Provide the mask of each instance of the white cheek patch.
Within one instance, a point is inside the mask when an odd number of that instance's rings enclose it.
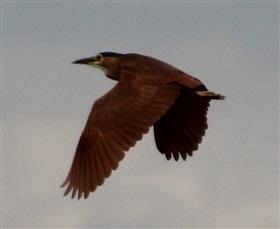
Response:
[[[91,62],[87,64],[90,65],[92,67],[100,69],[106,74],[108,73],[107,69],[102,66],[98,65],[100,63],[98,62]]]

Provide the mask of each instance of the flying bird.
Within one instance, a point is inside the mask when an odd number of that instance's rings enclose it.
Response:
[[[181,157],[185,161],[187,156],[191,156],[201,142],[207,128],[207,112],[210,100],[223,100],[224,96],[207,90],[206,86],[198,79],[166,63],[151,57],[133,53],[125,54],[110,52],[101,52],[95,56],[74,61],[73,64],[83,64],[102,69],[108,78],[117,81],[116,85],[108,92],[94,103],[76,149],[74,158],[68,175],[61,187],[67,186],[64,195],[72,192],[72,199],[78,194],[79,199],[83,196],[87,198],[90,192],[94,192],[97,186],[101,186],[104,182],[118,166],[128,150],[148,132],[150,127],[153,126],[156,145],[160,153],[165,155],[167,161],[173,157],[176,161]]]

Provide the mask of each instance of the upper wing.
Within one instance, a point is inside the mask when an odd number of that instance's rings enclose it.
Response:
[[[154,125],[154,132],[156,144],[158,149],[161,153],[165,155],[168,160],[171,159],[171,155],[173,155],[174,159],[177,160],[179,159],[179,153],[185,161],[187,154],[191,156],[193,151],[197,150],[199,142],[201,142],[207,128],[207,112],[209,105],[209,98],[198,96],[192,89],[184,87],[181,92],[180,96],[176,100],[169,110]],[[202,90],[206,90],[205,86],[201,84],[195,87]]]
[[[149,128],[166,112],[176,99],[180,92],[180,86],[176,84],[150,81],[143,78],[124,74],[116,86],[105,95],[95,102],[79,141],[71,168],[67,177],[62,186],[68,185],[66,190],[65,195],[72,191],[72,199],[78,191],[78,199],[84,194],[84,199],[99,186],[104,182],[105,178],[109,177],[112,171],[116,169],[120,160],[124,157],[124,151],[127,151],[131,146],[135,145],[136,141],[141,139],[143,134],[148,132]]]

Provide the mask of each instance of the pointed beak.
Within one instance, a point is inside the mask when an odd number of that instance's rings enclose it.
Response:
[[[93,57],[89,57],[89,58],[78,59],[78,60],[71,62],[74,64],[89,64],[94,62],[97,60]]]

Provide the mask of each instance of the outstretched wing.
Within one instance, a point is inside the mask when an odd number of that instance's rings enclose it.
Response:
[[[196,94],[192,88],[182,87],[181,93],[169,110],[154,125],[154,132],[156,144],[159,151],[166,156],[167,159],[170,160],[172,154],[176,162],[179,158],[179,154],[186,161],[187,154],[192,157],[193,151],[198,150],[198,144],[201,142],[207,128],[207,117],[206,117],[210,99],[205,97],[202,97]],[[207,90],[204,85],[196,85],[196,88],[200,90]]]
[[[119,161],[123,159],[125,153],[130,147],[135,145],[136,141],[141,139],[143,134],[148,132],[149,128],[166,112],[176,99],[180,92],[180,86],[174,83],[153,82],[142,77],[128,75],[123,74],[115,87],[105,95],[95,102],[91,111],[85,127],[80,138],[72,165],[68,175],[62,186],[67,186],[64,196],[72,191],[72,197],[73,199],[78,191],[78,199],[84,194],[84,199],[99,186],[103,184],[105,178],[109,177],[112,171],[118,168]]]

